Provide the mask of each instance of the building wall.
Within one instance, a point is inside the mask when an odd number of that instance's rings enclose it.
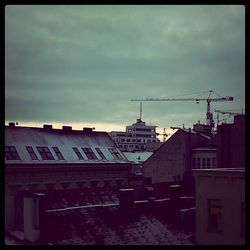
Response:
[[[72,189],[96,186],[101,187],[106,185],[113,186],[125,186],[129,184],[129,175],[131,164],[127,164],[121,165],[117,164],[112,166],[107,165],[101,166],[96,166],[82,167],[78,165],[64,166],[57,166],[49,165],[42,168],[42,167],[36,165],[27,167],[22,166],[14,167],[6,166],[5,177],[5,223],[6,229],[14,225],[15,207],[15,199],[20,191],[30,190],[35,192],[50,189],[58,190],[67,189]]]
[[[235,116],[233,124],[223,124],[218,126],[217,141],[217,155],[218,167],[230,167],[234,168],[238,167],[242,168],[245,167],[245,115],[238,115],[240,116]]]
[[[199,135],[192,133],[182,131],[184,130],[179,129],[176,133],[157,150],[149,159],[144,162],[143,167],[143,173],[144,177],[152,179],[152,183],[174,182],[183,180],[184,176],[188,173],[191,168],[192,160],[192,148],[197,147],[203,146],[207,144],[207,139]]]
[[[203,169],[201,170],[193,170],[193,174],[195,178],[196,188],[196,243],[202,245],[236,245],[244,243],[244,227],[245,217],[244,213],[245,195],[245,171],[238,169],[238,171],[233,169],[219,169],[207,170]],[[220,225],[221,231],[218,232],[210,227],[211,223],[211,218],[209,215],[209,202],[213,201],[221,203],[221,208],[215,207],[210,212],[220,213]]]
[[[171,182],[178,180],[182,178],[185,170],[186,144],[184,136],[186,136],[180,131],[178,131],[167,141],[168,143],[163,144],[148,160],[144,162],[143,167],[143,173],[144,177],[152,178],[152,183]]]

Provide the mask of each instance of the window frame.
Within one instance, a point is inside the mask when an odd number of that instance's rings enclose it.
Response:
[[[32,161],[33,160],[39,160],[39,159],[34,150],[32,146],[26,146],[26,149],[29,154],[29,155]]]
[[[78,160],[85,160],[83,156],[77,147],[72,147],[73,151],[74,151],[78,158]]]
[[[92,149],[92,148],[87,147],[89,148],[84,147],[86,148],[81,148],[84,153],[89,160],[98,160],[98,159],[93,150]]]
[[[5,159],[8,160],[21,160],[20,156],[15,146],[5,146]]]
[[[207,231],[216,233],[221,234],[223,233],[223,203],[222,199],[208,199],[208,215],[207,219],[208,219],[207,227]]]
[[[108,148],[109,152],[110,152],[114,159],[119,160],[123,160],[123,157],[122,156],[117,149],[118,148]]]
[[[103,153],[100,148],[95,148],[96,151],[101,158],[103,160],[107,160],[107,159]],[[121,146],[123,145],[118,145]]]
[[[49,148],[50,147],[40,146],[35,147],[37,148],[37,150],[39,153],[43,161],[44,160],[55,160],[55,159]]]
[[[56,146],[52,147],[52,148],[58,159],[59,160],[65,160],[64,156],[62,154],[57,146]]]

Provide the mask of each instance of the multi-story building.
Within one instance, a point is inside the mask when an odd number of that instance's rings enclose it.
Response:
[[[160,146],[160,141],[157,137],[156,128],[158,126],[150,125],[146,125],[146,123],[140,119],[137,119],[136,123],[134,123],[131,125],[126,126],[126,131],[113,131],[109,133],[110,135],[113,140],[122,151],[140,151],[145,150],[147,149],[147,145],[151,145],[150,146],[151,149],[155,149]],[[154,147],[152,146],[152,142],[156,146]]]
[[[23,204],[24,194],[28,192],[41,192],[61,190],[92,188],[90,187],[124,186],[128,185],[130,172],[132,165],[111,139],[108,133],[94,131],[88,127],[81,130],[74,130],[69,126],[63,126],[62,129],[55,129],[50,125],[45,125],[41,128],[15,126],[15,123],[10,123],[5,129],[5,223],[6,229],[17,225],[22,231],[23,227]]]
[[[192,171],[195,178],[196,188],[196,234],[196,243],[200,245],[240,245],[245,243],[245,168],[215,168],[213,169],[196,169]]]
[[[202,245],[240,245],[245,243],[245,115],[238,115],[234,117],[234,123],[230,124],[223,124],[218,126],[217,135],[217,168],[207,169],[193,169],[193,175],[195,179],[196,189],[196,243]],[[214,153],[210,156],[214,157]]]

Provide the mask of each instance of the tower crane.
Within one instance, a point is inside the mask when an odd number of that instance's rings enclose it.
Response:
[[[228,120],[226,119],[219,120],[219,113],[224,114],[226,114],[230,116],[235,115],[239,115],[243,114],[243,110],[242,113],[237,112],[225,111],[214,109],[214,112],[217,112],[217,123],[218,125],[220,121],[224,121]]]
[[[211,98],[211,94],[213,91],[211,90],[210,89],[208,98],[154,98],[136,99],[131,99],[131,101],[138,101],[142,102],[143,101],[196,101],[196,103],[199,103],[201,101],[206,101],[207,103],[206,122],[206,124],[213,127],[214,125],[213,115],[210,109],[210,103],[213,102],[232,101],[235,99],[231,96],[222,97],[216,98]]]
[[[223,114],[234,115],[240,115],[244,113],[242,111],[242,113],[227,111],[225,111],[214,109],[214,113],[215,112]]]

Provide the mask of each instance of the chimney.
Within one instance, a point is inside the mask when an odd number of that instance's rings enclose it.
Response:
[[[9,122],[9,127],[11,128],[15,128],[15,123],[13,122]]]
[[[62,130],[65,131],[72,131],[72,126],[62,126]]]
[[[83,130],[83,132],[88,133],[94,132],[93,131],[94,128],[84,127]]]
[[[44,130],[48,131],[53,129],[53,126],[52,125],[44,124],[43,127]]]
[[[135,190],[133,189],[119,189],[119,205],[120,211],[125,212],[131,212],[131,208],[132,209],[134,204],[134,200]]]

